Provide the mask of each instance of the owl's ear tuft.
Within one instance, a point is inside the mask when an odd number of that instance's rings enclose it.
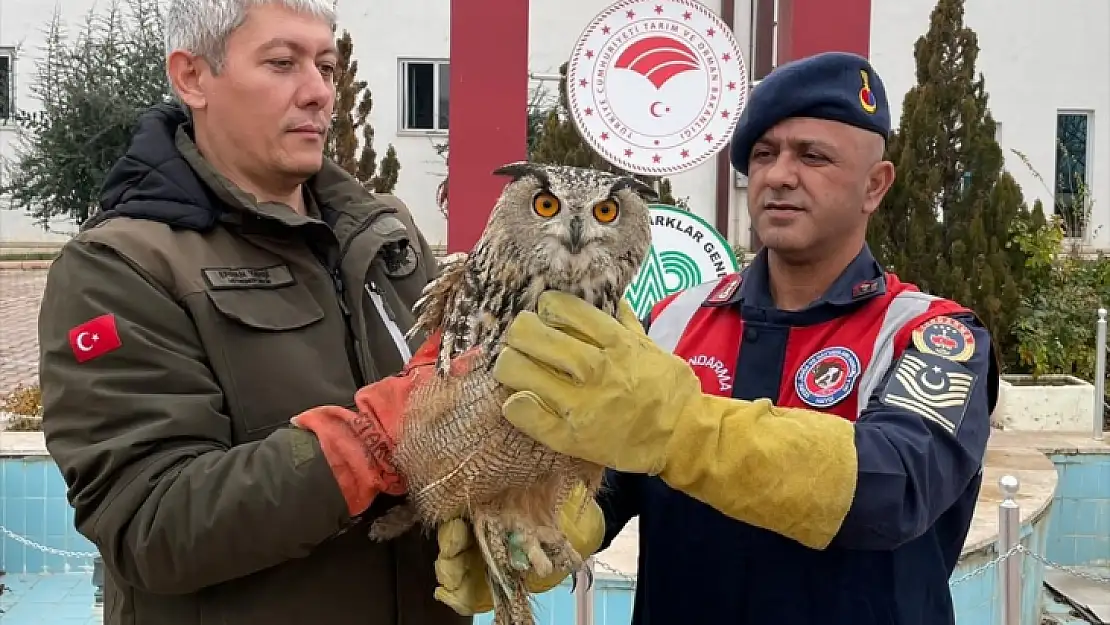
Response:
[[[526,161],[519,161],[500,166],[492,172],[495,175],[500,175],[511,176],[515,181],[527,175],[540,175],[540,170],[535,165]]]
[[[616,193],[621,190],[627,189],[639,195],[644,200],[650,202],[658,201],[659,196],[655,189],[643,182],[635,178],[628,176],[621,176],[613,185],[611,189],[611,193]]]

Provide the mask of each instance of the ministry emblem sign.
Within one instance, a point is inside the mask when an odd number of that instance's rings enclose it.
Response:
[[[688,171],[711,158],[727,145],[748,96],[748,74],[739,46],[730,28],[705,6],[695,0],[620,0],[597,15],[578,39],[567,67],[567,89],[570,115],[583,139],[608,161],[625,170],[644,175],[664,176]]]
[[[740,270],[739,263],[725,238],[696,214],[673,206],[655,204],[650,206],[652,243],[645,261],[625,292],[625,296],[639,318],[645,317],[654,304],[671,294],[703,283],[715,280]]]

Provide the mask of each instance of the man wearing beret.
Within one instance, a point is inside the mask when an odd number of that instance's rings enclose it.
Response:
[[[880,267],[864,242],[867,224],[895,177],[894,165],[883,158],[891,121],[883,83],[864,57],[829,52],[779,67],[755,88],[732,139],[731,162],[747,176],[750,219],[765,247],[745,271],[681,292],[661,301],[641,325],[626,307],[617,321],[566,295],[546,293],[537,314],[523,314],[512,326],[494,375],[515,392],[504,407],[506,418],[553,449],[613,467],[599,501],[607,519],[603,550],[632,516],[639,515],[640,552],[633,624],[726,623],[733,625],[951,625],[955,620],[948,583],[968,531],[982,479],[981,469],[999,380],[991,338],[971,309],[923,292]]]

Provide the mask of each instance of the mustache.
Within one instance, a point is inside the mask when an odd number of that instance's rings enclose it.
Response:
[[[805,204],[802,198],[792,197],[771,192],[761,194],[757,199],[756,203],[760,208],[804,210]]]

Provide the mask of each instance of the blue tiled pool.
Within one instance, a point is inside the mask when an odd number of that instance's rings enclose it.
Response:
[[[51,550],[90,554],[95,553],[95,546],[74,529],[73,510],[66,499],[66,488],[60,472],[48,456],[31,456],[19,458],[0,458],[0,526]],[[66,557],[22,544],[6,535],[0,542],[0,567],[10,575],[17,573],[65,573],[91,569],[91,559]]]
[[[1051,454],[1050,458],[1056,466],[1059,477],[1058,487],[1053,500],[1052,523],[1044,555],[1051,561],[1068,566],[1084,566],[1089,565],[1110,566],[1110,454]]]
[[[1000,606],[998,600],[999,575],[996,565],[986,566],[999,555],[994,545],[987,549],[965,555],[960,561],[951,581],[951,594],[956,614],[957,625],[994,625],[1001,622]],[[1023,622],[1034,623],[1039,611],[1040,590],[1043,582],[1043,567],[1033,560],[1025,557],[1022,563],[1022,606]],[[1041,522],[1023,526],[1020,541],[1030,552],[1043,554],[1047,536],[1051,529],[1051,518]]]
[[[612,578],[600,573],[595,578],[594,587],[594,618],[597,625],[627,625],[631,620],[632,612],[633,584],[625,580]],[[573,625],[576,619],[575,600],[569,581],[537,597],[535,613],[537,625]],[[484,614],[474,619],[474,625],[490,625],[492,621],[492,614]]]
[[[0,598],[0,609],[7,610],[0,618],[3,625],[76,624],[84,621],[63,620],[61,615],[90,614],[93,598],[91,575],[92,559],[51,554],[20,542],[7,535],[0,535],[0,569],[8,572],[3,581],[12,588]],[[0,526],[49,549],[86,554],[95,553],[95,546],[73,528],[73,511],[66,500],[64,479],[53,463],[47,456],[0,458]],[[628,623],[631,617],[632,584],[625,580],[611,578],[599,573],[595,581],[595,612],[598,625]],[[575,605],[569,581],[538,597],[537,620],[539,625],[561,625],[574,622]],[[493,621],[487,614],[475,619],[475,625],[487,625]],[[66,605],[64,609],[49,609],[49,597],[55,597],[54,603]]]
[[[1027,528],[1023,540],[1029,549],[1063,565],[1105,565],[1110,563],[1110,454],[1069,455],[1059,454],[1050,456],[1056,465],[1060,482],[1049,513],[1049,522],[1040,533]],[[81,557],[67,557],[18,542],[10,536],[0,535],[0,569],[8,572],[2,581],[12,588],[0,598],[0,621],[5,625],[83,624],[93,622],[91,560]],[[73,515],[65,496],[65,485],[59,472],[47,456],[0,458],[0,526],[49,549],[85,554],[95,552],[93,545],[73,529]],[[959,625],[993,625],[996,621],[995,595],[996,569],[990,568],[953,587],[953,598],[957,606]],[[595,618],[597,625],[628,625],[631,615],[632,583],[600,574],[595,584]],[[538,598],[537,614],[540,625],[571,625],[574,621],[574,597],[567,582]],[[487,614],[475,619],[476,625],[489,625],[491,618]],[[1032,561],[1026,560],[1026,575],[1033,575]],[[1026,593],[1027,605],[1032,601],[1035,593]],[[992,554],[985,554],[984,563]]]
[[[57,574],[8,574],[1,580],[8,588],[0,598],[0,621],[5,625],[91,625],[102,622],[93,606],[94,598],[91,573]]]

